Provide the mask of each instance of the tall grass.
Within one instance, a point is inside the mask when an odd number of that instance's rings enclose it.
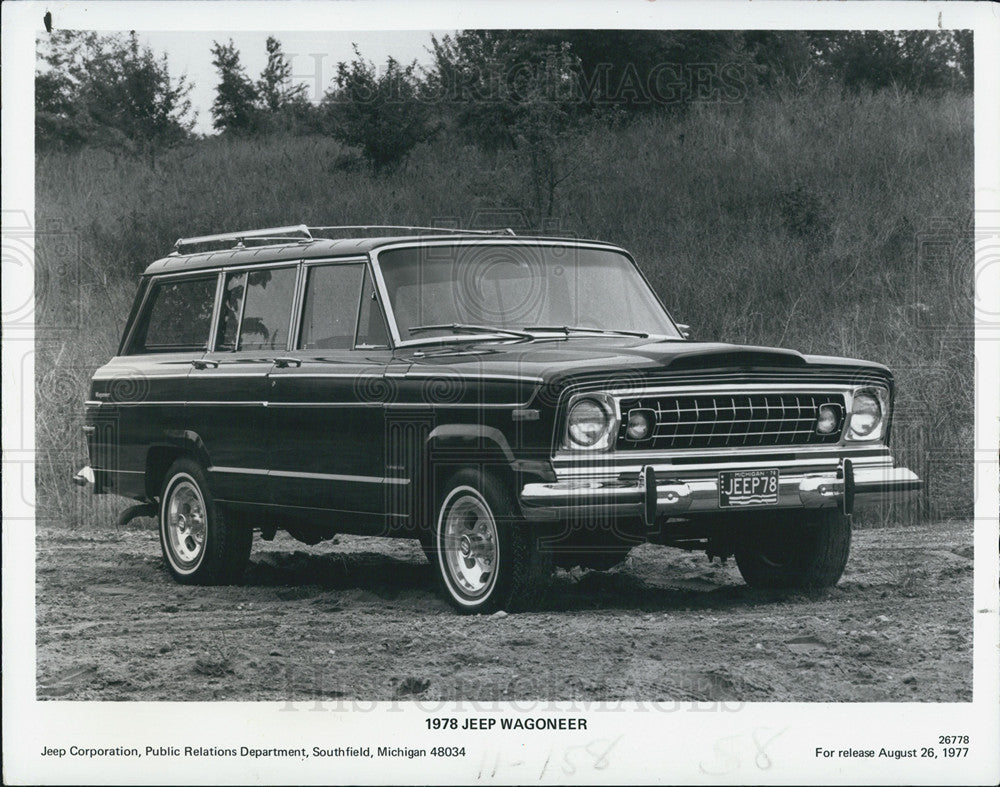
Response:
[[[649,118],[621,127],[594,124],[569,138],[555,204],[560,232],[618,242],[631,250],[676,317],[693,325],[698,338],[788,346],[807,352],[873,359],[889,364],[898,379],[893,452],[929,482],[916,508],[883,511],[881,520],[971,515],[973,426],[972,293],[973,130],[971,97],[952,95],[926,97],[886,92],[849,97],[817,93],[759,99],[745,104],[695,106],[682,116]],[[163,155],[155,167],[99,151],[40,156],[37,165],[38,226],[56,222],[74,237],[72,265],[78,288],[46,291],[47,271],[40,269],[38,326],[63,325],[65,312],[78,309],[80,332],[51,332],[51,341],[39,342],[36,359],[39,516],[84,524],[106,519],[111,508],[80,496],[67,484],[74,465],[85,456],[79,423],[89,375],[113,354],[134,289],[135,274],[183,235],[295,223],[430,223],[447,217],[467,220],[476,210],[517,209],[538,216],[530,198],[532,174],[514,153],[487,156],[449,136],[421,145],[401,170],[384,176],[343,169],[340,145],[318,136],[251,140],[209,139]],[[46,265],[48,238],[38,238],[39,265]]]

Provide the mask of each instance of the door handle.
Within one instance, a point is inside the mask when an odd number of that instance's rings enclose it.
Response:
[[[203,370],[209,368],[216,368],[220,365],[218,361],[205,359],[192,360],[192,366],[196,369]]]
[[[281,357],[274,359],[275,365],[279,368],[287,368],[292,366],[296,367],[300,367],[302,363],[300,359],[292,357]]]

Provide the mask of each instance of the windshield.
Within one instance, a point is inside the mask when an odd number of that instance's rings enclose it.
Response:
[[[401,340],[456,335],[488,334],[491,327],[510,332],[562,332],[565,336],[585,329],[650,336],[677,338],[679,334],[632,262],[623,254],[609,250],[560,245],[522,244],[445,244],[387,250],[379,254],[379,263]]]

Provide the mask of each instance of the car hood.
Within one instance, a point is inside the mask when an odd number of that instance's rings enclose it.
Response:
[[[824,369],[869,371],[888,376],[888,369],[883,365],[854,359],[807,355],[788,349],[706,342],[678,341],[655,341],[631,337],[574,337],[505,342],[474,342],[405,348],[399,351],[400,359],[411,361],[413,371],[437,371],[443,374],[448,370],[461,375],[529,379],[547,384],[599,377],[640,377],[688,371],[731,370],[780,370],[814,372]]]

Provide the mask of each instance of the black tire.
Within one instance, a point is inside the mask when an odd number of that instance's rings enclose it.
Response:
[[[459,612],[470,614],[532,609],[542,603],[550,583],[553,568],[550,554],[540,552],[538,534],[521,516],[510,490],[494,474],[468,469],[457,472],[445,485],[437,501],[434,529],[434,541],[428,555],[437,570],[441,590],[446,600]],[[473,580],[478,570],[482,587]]]
[[[214,501],[204,472],[199,464],[189,459],[179,459],[168,469],[160,498],[159,517],[160,542],[167,568],[179,583],[205,585],[237,583],[243,576],[252,546],[253,530],[230,519]]]
[[[804,520],[781,522],[755,528],[743,538],[734,555],[741,574],[748,585],[759,588],[820,589],[834,586],[840,579],[849,555],[851,536],[851,518],[842,514],[837,508],[811,514]]]

